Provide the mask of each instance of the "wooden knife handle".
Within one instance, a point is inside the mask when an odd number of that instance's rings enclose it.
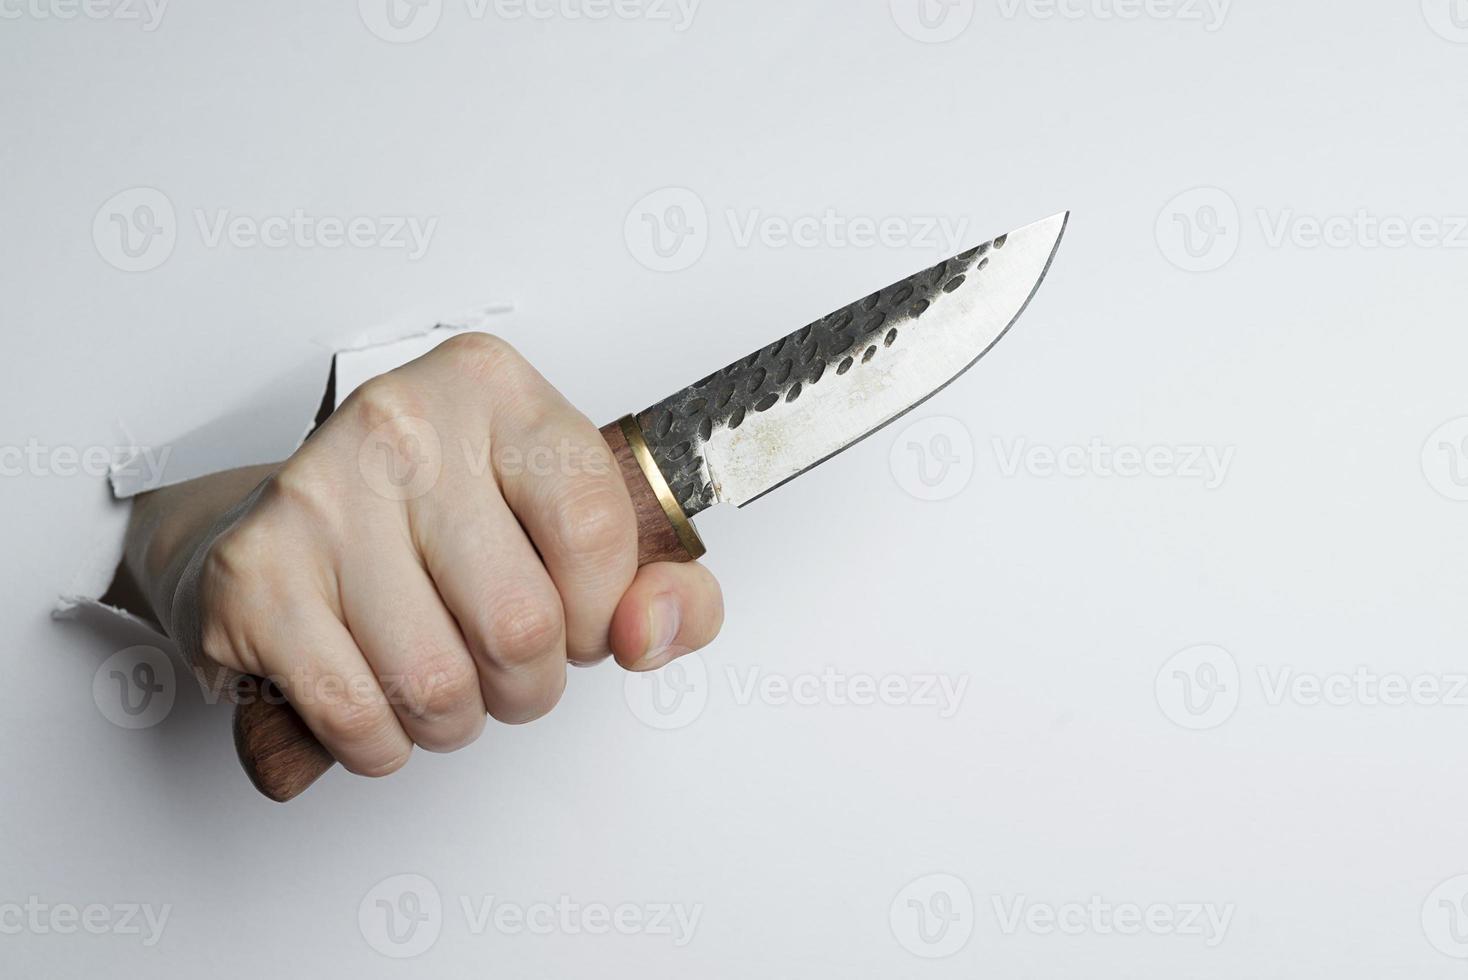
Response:
[[[316,738],[294,709],[279,697],[255,696],[236,705],[234,717],[234,738],[239,760],[258,791],[276,802],[287,802],[299,795],[335,763],[333,756]],[[646,450],[636,422],[629,417],[602,428],[601,433],[614,454],[633,501],[638,526],[639,566],[660,562],[688,562],[702,556],[703,548],[689,522],[683,517]],[[265,681],[243,685],[259,694],[277,691]],[[663,498],[671,504],[674,514],[665,509]],[[655,491],[654,482],[662,485]]]

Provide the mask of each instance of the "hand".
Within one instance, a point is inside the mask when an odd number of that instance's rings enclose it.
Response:
[[[146,495],[135,508],[127,560],[166,628],[200,667],[248,673],[275,681],[320,741],[352,772],[383,776],[403,766],[415,744],[436,753],[461,748],[481,734],[486,713],[511,725],[534,720],[553,708],[564,690],[567,662],[589,666],[611,655],[628,670],[651,670],[711,642],[722,624],[722,595],[712,575],[699,564],[637,566],[637,528],[628,491],[598,428],[576,410],[507,343],[484,334],[464,334],[354,392],[290,459],[276,468],[235,471]]]

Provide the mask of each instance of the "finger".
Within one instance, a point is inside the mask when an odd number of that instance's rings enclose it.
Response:
[[[470,444],[490,447],[488,462],[503,498],[532,541],[559,594],[564,612],[567,655],[577,662],[593,662],[608,655],[607,634],[611,616],[636,571],[637,529],[631,500],[611,452],[593,424],[565,400],[534,367],[505,342],[482,334],[463,334],[401,369],[405,376],[435,377],[441,389],[447,376],[457,404],[483,403],[489,430],[487,443],[467,432]],[[446,493],[454,500],[489,492],[491,471],[456,468],[445,475]]]
[[[707,645],[716,637],[723,623],[724,614],[722,594],[718,582],[707,568],[698,563],[684,564],[658,563],[642,567],[616,610],[610,630],[611,646],[619,664],[632,671],[655,670],[677,658]]]
[[[542,716],[557,704],[566,684],[565,633],[561,601],[553,583],[513,514],[491,487],[458,496],[452,509],[444,506],[425,507],[414,511],[414,530],[425,565],[445,605],[455,618],[478,668],[483,703],[491,716],[504,723],[526,723]]]
[[[560,598],[566,654],[577,662],[592,662],[607,655],[610,618],[636,571],[637,530],[630,497],[611,452],[593,424],[570,405],[529,363],[504,341],[482,334],[461,334],[394,373],[406,380],[432,381],[435,392],[459,405],[482,406],[467,417],[488,422],[488,440],[482,430],[444,431],[444,439],[487,448],[490,468],[446,464],[444,477],[430,497],[436,502],[424,510],[491,494],[496,482],[504,502],[530,539]]]
[[[314,734],[348,770],[363,776],[385,776],[401,768],[411,754],[412,742],[396,718],[363,655],[346,628],[324,604],[300,605],[293,615],[280,618],[272,630],[272,638],[257,646],[256,654],[264,671],[281,689]]]
[[[541,413],[527,426],[522,418],[498,414],[493,425],[499,446],[518,448],[519,453],[497,452],[496,470],[503,496],[535,546],[560,595],[564,609],[568,657],[578,663],[594,662],[607,657],[609,622],[637,570],[637,525],[629,494],[606,443],[592,423],[546,385],[539,392]]]
[[[339,570],[344,619],[382,687],[401,725],[415,743],[432,752],[450,752],[473,742],[483,730],[486,711],[476,664],[455,622],[404,535],[401,541],[386,540],[371,548],[372,560],[349,561]]]

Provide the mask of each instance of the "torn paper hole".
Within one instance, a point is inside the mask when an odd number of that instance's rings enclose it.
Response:
[[[284,370],[271,384],[251,398],[161,447],[139,448],[113,463],[109,478],[112,497],[120,503],[140,494],[229,469],[278,462],[292,455],[318,423],[363,382],[417,358],[456,334],[471,330],[506,332],[510,306],[487,306],[454,317],[410,325],[399,322],[371,330],[357,340],[334,349],[325,349]],[[122,557],[128,507],[121,504],[110,509],[95,545],[85,557],[70,588],[59,599],[52,615],[74,619],[121,619],[133,626],[156,627],[134,614],[103,601],[113,583]]]

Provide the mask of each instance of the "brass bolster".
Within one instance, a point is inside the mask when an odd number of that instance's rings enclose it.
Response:
[[[618,424],[645,478],[652,489],[673,528],[682,547],[695,560],[706,554],[706,548],[693,524],[684,512],[655,461],[641,429],[635,418],[629,414],[620,419]]]

